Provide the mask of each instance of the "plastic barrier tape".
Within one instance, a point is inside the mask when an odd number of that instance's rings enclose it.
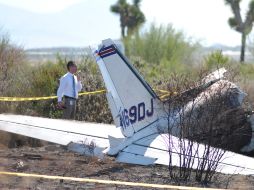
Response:
[[[0,175],[5,175],[23,177],[27,177],[40,178],[58,180],[64,180],[81,182],[94,183],[106,184],[119,185],[127,186],[142,187],[154,188],[167,189],[189,190],[203,190],[207,189],[208,190],[208,188],[189,187],[185,186],[166,185],[154,184],[142,183],[132,182],[118,181],[108,180],[104,180],[85,178],[66,177],[60,176],[54,176],[44,175],[34,174],[22,173],[10,172],[0,171]],[[215,189],[209,188],[209,190],[217,190]]]
[[[50,96],[46,97],[0,97],[0,103],[1,101],[8,102],[16,102],[27,101],[31,101],[46,100],[55,99],[58,97],[56,96]],[[79,96],[88,95],[92,95],[105,93],[107,91],[105,90],[96,90],[98,91],[85,92],[79,93]],[[170,92],[169,91],[156,89],[156,91],[158,91],[164,94],[160,96],[160,99],[164,99],[171,95],[172,93]],[[172,92],[174,93],[172,94],[177,94],[177,92]]]
[[[45,100],[54,99],[58,97],[56,96],[50,96],[46,97],[0,97],[0,101],[8,101],[12,102],[19,101],[30,101],[41,100]],[[79,96],[87,95],[91,95],[104,93],[107,91],[105,90],[99,90],[97,91],[87,92],[79,93]]]

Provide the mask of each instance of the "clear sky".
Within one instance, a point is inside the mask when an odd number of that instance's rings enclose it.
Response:
[[[99,42],[105,38],[111,38],[116,39],[120,38],[119,17],[109,11],[109,7],[117,1],[115,0],[0,0],[0,24],[11,36],[15,41],[22,44],[25,48],[40,47],[71,46],[85,46]],[[147,22],[143,28],[143,31],[147,29],[150,23],[154,22],[158,24],[172,24],[176,29],[181,30],[188,36],[201,41],[203,45],[212,45],[217,43],[232,46],[240,45],[240,34],[231,29],[227,23],[228,18],[232,15],[230,8],[224,4],[224,0],[142,0],[141,9],[145,14]],[[250,0],[242,0],[242,4],[243,15]]]

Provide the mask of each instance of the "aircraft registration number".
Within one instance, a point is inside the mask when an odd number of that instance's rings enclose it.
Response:
[[[130,125],[143,120],[147,117],[152,117],[154,113],[154,110],[153,99],[151,99],[150,104],[150,106],[145,106],[147,105],[143,102],[140,103],[136,105],[132,106],[128,109],[124,109],[121,111],[120,112],[120,126],[124,129],[125,129],[130,126]]]

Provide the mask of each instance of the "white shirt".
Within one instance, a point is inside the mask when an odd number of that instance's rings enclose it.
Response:
[[[58,89],[57,92],[58,102],[61,102],[64,95],[67,96],[72,97],[77,99],[78,97],[78,92],[80,92],[82,88],[82,85],[80,81],[77,81],[77,77],[74,75],[69,72],[62,76],[60,80],[60,84]],[[73,76],[74,76],[75,84],[75,91],[76,97],[74,97],[73,80]]]

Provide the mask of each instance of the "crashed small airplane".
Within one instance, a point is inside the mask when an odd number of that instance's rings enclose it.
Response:
[[[51,119],[27,116],[4,114],[0,114],[0,130],[27,136],[67,146],[68,149],[83,154],[101,157],[105,155],[116,156],[116,161],[121,162],[144,165],[156,164],[169,165],[169,158],[174,166],[179,166],[179,145],[181,130],[181,117],[180,112],[184,114],[188,119],[194,123],[202,117],[204,122],[206,113],[200,113],[200,108],[216,96],[216,89],[221,85],[225,86],[225,90],[221,90],[220,94],[230,93],[231,97],[228,106],[232,109],[241,107],[244,98],[246,94],[239,89],[236,85],[224,79],[224,74],[226,70],[222,68],[205,77],[199,91],[193,99],[188,101],[182,108],[172,109],[168,113],[168,104],[162,101],[121,52],[111,39],[103,40],[102,43],[94,53],[95,58],[103,77],[107,91],[107,99],[114,121],[115,125],[89,123],[56,119]],[[254,149],[254,136],[253,131],[254,123],[254,116],[248,115],[248,133],[247,137],[243,134],[242,138],[247,139],[245,143],[238,149],[226,150],[219,162],[216,171],[224,173],[234,174],[238,173],[243,174],[254,174],[254,158],[242,155],[244,153],[251,153]],[[193,167],[194,169],[200,160],[199,154],[203,154],[206,144],[195,142],[193,145],[197,153],[195,154]],[[190,134],[194,134],[196,129],[189,129]],[[174,145],[169,146],[169,138]],[[173,152],[170,159],[169,156],[169,151]],[[190,116],[189,112],[196,113]],[[168,148],[173,146],[174,150]],[[215,158],[208,158],[212,160]]]

